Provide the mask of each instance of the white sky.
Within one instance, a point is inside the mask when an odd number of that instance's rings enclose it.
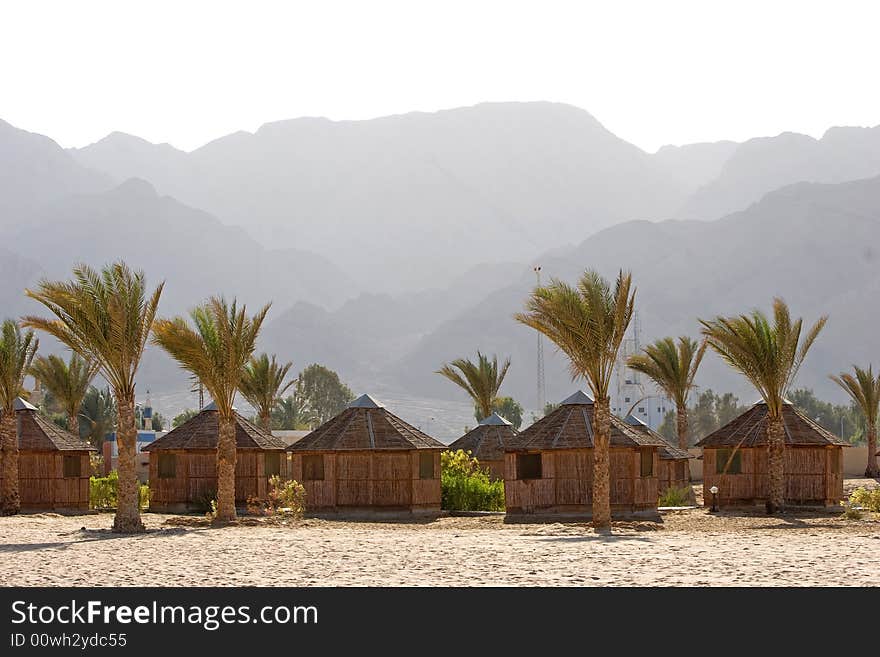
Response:
[[[0,117],[21,128],[46,134],[65,146],[82,146],[116,129],[189,150],[234,130],[254,130],[264,122],[307,115],[343,119],[360,119],[415,110],[429,111],[487,101],[546,100],[565,102],[587,109],[615,134],[651,152],[663,144],[728,139],[739,140],[791,130],[819,136],[831,125],[875,125],[880,123],[880,37],[880,2],[697,1],[601,2],[381,1],[234,2],[181,0],[175,2],[2,0],[0,7]]]

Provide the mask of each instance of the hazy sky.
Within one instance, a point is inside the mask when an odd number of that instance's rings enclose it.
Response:
[[[697,1],[597,2],[458,2],[311,1],[303,2],[92,1],[5,0],[0,7],[0,117],[24,129],[47,134],[66,146],[82,146],[116,129],[189,150],[237,129],[254,130],[264,122],[307,115],[343,119],[360,119],[415,110],[429,111],[487,101],[544,100],[567,102],[588,110],[616,134],[651,152],[663,144],[753,137],[791,130],[819,136],[831,125],[875,125],[880,123],[880,86],[878,82],[880,2]]]

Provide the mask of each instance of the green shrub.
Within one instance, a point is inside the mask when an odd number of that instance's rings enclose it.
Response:
[[[294,480],[283,480],[279,475],[274,475],[268,480],[269,488],[266,500],[262,500],[254,496],[247,499],[247,512],[251,515],[282,516],[296,518],[300,518],[304,515],[306,493],[303,485]]]
[[[691,490],[690,486],[680,488],[672,487],[667,488],[660,496],[658,502],[658,506],[663,507],[679,507],[691,505]]]
[[[481,469],[477,458],[471,458],[469,451],[444,451],[441,456],[441,507],[448,510],[471,511],[503,511],[505,507],[504,487],[503,482],[491,480],[488,470]]]
[[[853,492],[850,497],[850,505],[854,505],[873,512],[880,512],[880,489],[875,489],[870,491],[862,486]]]
[[[854,507],[851,501],[844,502],[844,510],[841,516],[845,519],[852,520],[861,520],[863,516],[863,512],[859,509]]]
[[[90,476],[90,500],[89,498],[90,508],[100,510],[111,510],[116,509],[117,505],[118,487],[118,473],[114,470],[106,477],[102,477]],[[146,509],[149,505],[149,499],[150,493],[148,484],[141,484],[139,487],[139,500],[141,510]]]
[[[209,513],[212,511],[212,505],[214,505],[216,501],[217,495],[216,489],[211,488],[202,491],[202,492],[194,497],[193,504],[197,510],[202,512]]]

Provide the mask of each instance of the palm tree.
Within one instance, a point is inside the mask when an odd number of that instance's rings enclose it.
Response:
[[[148,297],[143,271],[133,271],[122,261],[103,267],[99,272],[86,265],[78,265],[73,270],[73,280],[56,282],[42,280],[36,290],[26,290],[26,294],[46,306],[57,318],[52,319],[30,316],[24,318],[24,325],[46,331],[84,359],[97,365],[102,376],[112,387],[117,407],[118,483],[117,509],[113,526],[115,532],[133,533],[144,531],[139,505],[139,489],[136,472],[135,376],[150,332],[164,284],[160,283]]]
[[[266,305],[251,318],[247,318],[245,305],[238,307],[235,299],[230,306],[222,297],[212,297],[203,305],[196,308],[189,314],[195,329],[182,317],[155,320],[153,342],[164,349],[185,369],[189,371],[201,381],[215,402],[219,416],[219,426],[217,448],[217,520],[227,521],[236,519],[235,498],[235,479],[236,449],[234,399],[248,362],[254,350],[257,336],[270,305]]]
[[[609,528],[611,521],[610,494],[610,449],[611,419],[609,391],[617,355],[633,314],[635,293],[629,272],[620,271],[613,290],[608,282],[595,271],[589,270],[582,275],[576,288],[554,278],[549,285],[536,288],[526,302],[526,312],[514,315],[518,321],[542,333],[557,345],[569,358],[572,378],[585,377],[594,396],[593,525],[599,529]]]
[[[314,412],[309,408],[308,402],[296,389],[293,394],[278,400],[272,412],[272,420],[277,429],[288,430],[294,430],[314,426],[318,418]]]
[[[268,431],[270,427],[271,413],[277,402],[286,391],[294,384],[295,380],[284,383],[284,379],[292,366],[290,362],[281,365],[277,363],[275,355],[269,356],[265,353],[258,356],[252,357],[246,366],[239,385],[239,391],[254,408],[257,413],[258,422],[262,428]]]
[[[84,420],[85,430],[82,436],[94,447],[99,449],[106,435],[114,429],[117,412],[115,401],[109,387],[102,389],[91,386],[85,395],[80,408],[80,418]]]
[[[784,509],[784,466],[785,428],[782,415],[786,394],[808,351],[827,321],[827,316],[823,316],[810,328],[801,342],[802,318],[792,321],[788,307],[782,299],[776,297],[773,301],[773,322],[772,326],[765,313],[758,311],[733,317],[719,317],[710,321],[700,320],[703,327],[702,332],[708,343],[729,365],[743,374],[757,390],[768,407],[767,437],[768,445],[769,495],[767,506],[768,514]]]
[[[50,392],[67,415],[68,421],[68,428],[74,435],[79,435],[79,418],[80,408],[93,378],[97,372],[97,366],[93,363],[87,362],[76,354],[72,353],[67,364],[61,357],[54,355],[36,358],[30,368],[30,374],[40,380],[41,384]]]
[[[841,372],[838,376],[830,375],[831,379],[846,391],[861,411],[866,421],[867,428],[868,458],[865,477],[876,478],[880,475],[877,460],[877,429],[878,411],[880,411],[880,374],[876,378],[873,374],[871,365],[865,370],[853,365],[855,376],[849,373]]]
[[[675,403],[676,407],[677,430],[679,447],[686,450],[688,446],[688,417],[687,404],[689,393],[693,389],[695,376],[706,349],[705,341],[700,343],[686,336],[680,336],[677,343],[670,337],[660,339],[644,348],[643,353],[631,355],[626,363],[628,367],[649,377],[663,393]]]
[[[493,356],[491,360],[478,350],[476,363],[464,358],[454,360],[449,364],[445,364],[437,372],[465,390],[474,402],[476,419],[480,421],[492,414],[494,403],[501,385],[510,365],[510,358],[506,359],[499,369],[497,356]]]
[[[2,450],[3,488],[0,492],[0,514],[7,515],[17,514],[20,509],[19,480],[19,451],[16,420],[14,408],[15,400],[19,395],[25,378],[38,347],[33,331],[22,332],[18,324],[12,320],[5,320],[0,328],[0,412],[0,446]]]

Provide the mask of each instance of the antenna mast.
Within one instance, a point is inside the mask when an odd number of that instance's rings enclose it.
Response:
[[[546,403],[545,394],[545,378],[544,363],[542,334],[537,331],[537,395],[538,411],[543,415]],[[541,286],[541,273],[542,267],[536,264],[533,269],[536,275],[537,288]]]

